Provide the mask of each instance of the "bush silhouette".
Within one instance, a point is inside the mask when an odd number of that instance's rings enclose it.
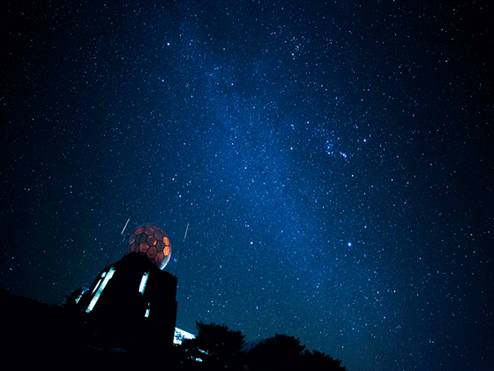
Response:
[[[222,369],[231,370],[238,369],[241,364],[243,356],[242,350],[245,344],[244,340],[245,336],[239,331],[230,330],[227,326],[215,324],[205,324],[197,321],[197,338],[190,340],[184,340],[183,347],[186,357],[190,361],[200,361],[203,369],[209,369],[213,370]]]
[[[198,336],[191,340],[184,340],[181,350],[186,364],[190,369],[201,370],[231,370],[264,371],[282,370],[289,371],[309,370],[316,371],[346,371],[341,362],[321,352],[307,350],[297,337],[279,334],[261,341],[246,351],[245,336],[239,331],[230,330],[226,325],[210,324],[196,323]]]

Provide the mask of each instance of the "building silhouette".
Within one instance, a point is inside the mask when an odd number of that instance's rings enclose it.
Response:
[[[145,256],[135,252],[131,252],[118,261],[104,268],[98,275],[89,289],[83,291],[68,304],[73,308],[83,313],[94,346],[116,348],[124,350],[135,349],[141,347],[145,338],[147,347],[150,343],[155,347],[167,346],[173,343],[177,310],[176,294],[177,278],[168,272],[160,270],[156,265]]]
[[[144,347],[157,349],[171,346],[174,340],[177,311],[176,291],[177,287],[177,278],[164,270],[171,257],[171,246],[169,238],[161,228],[153,225],[144,225],[137,228],[130,237],[128,254],[119,260],[105,267],[97,276],[89,288],[80,290],[69,298],[67,305],[71,310],[84,316],[87,339],[93,347],[104,349],[117,349],[123,351],[131,351]]]

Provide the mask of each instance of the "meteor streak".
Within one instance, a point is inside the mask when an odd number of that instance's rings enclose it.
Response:
[[[123,235],[129,223],[131,218],[129,217],[126,222],[121,232],[121,235]]]
[[[184,234],[183,241],[184,242],[187,236],[189,228],[189,224],[191,223],[187,223],[186,229]]]

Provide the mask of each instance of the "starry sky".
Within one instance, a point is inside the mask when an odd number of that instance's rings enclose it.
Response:
[[[90,283],[103,266],[123,256],[129,232],[144,222],[163,226],[171,238],[175,256],[166,269],[178,276],[178,326],[193,331],[195,321],[218,322],[243,331],[251,342],[282,332],[299,337],[305,344],[342,360],[349,370],[486,370],[494,368],[493,172],[491,123],[493,110],[492,57],[493,43],[491,6],[479,2],[443,1],[416,4],[398,1],[236,1],[2,2],[1,118],[0,217],[3,239],[0,251],[0,286],[11,292],[58,304],[73,290]],[[120,233],[129,217],[128,231]]]

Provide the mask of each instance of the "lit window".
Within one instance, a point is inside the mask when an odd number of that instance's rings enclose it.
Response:
[[[139,291],[142,295],[144,293],[145,289],[149,274],[149,272],[145,272],[142,277],[140,283],[139,287]]]
[[[194,339],[195,337],[195,335],[191,333],[181,329],[177,327],[175,327],[174,340],[174,344],[178,345],[182,344],[183,340],[186,339]]]
[[[80,293],[75,300],[75,303],[78,304],[81,299],[83,295],[87,290],[88,289],[82,289]]]
[[[115,268],[111,267],[110,268],[107,273],[105,273],[103,281],[101,283],[96,291],[96,292],[89,304],[86,310],[87,313],[91,312],[99,299],[102,293],[109,281],[112,277],[115,271]]]
[[[94,288],[93,287],[92,293],[94,293],[98,288],[105,276],[106,276],[107,272],[105,270],[101,275],[101,276]]]

